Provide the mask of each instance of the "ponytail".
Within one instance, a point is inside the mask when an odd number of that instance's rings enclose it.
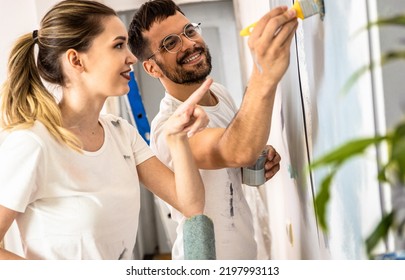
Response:
[[[82,144],[74,134],[62,126],[62,115],[59,107],[54,97],[44,85],[41,79],[53,84],[66,87],[66,81],[61,64],[60,57],[69,49],[74,49],[80,52],[86,52],[90,47],[95,37],[103,32],[102,20],[109,16],[118,16],[114,10],[97,1],[67,0],[58,3],[46,13],[41,22],[41,30],[36,30],[31,34],[27,34],[19,38],[11,52],[8,67],[8,78],[3,88],[0,121],[2,127],[9,130],[29,128],[38,120],[44,124],[57,141],[63,143],[77,151],[81,151]],[[38,52],[37,65],[35,61],[35,44],[38,44]]]
[[[1,124],[4,129],[9,130],[24,129],[32,127],[36,120],[41,121],[55,138],[60,142],[65,144],[75,150],[80,151],[81,147],[81,143],[75,135],[66,129],[62,127],[62,118],[60,110],[53,95],[47,89],[44,85],[39,75],[37,67],[35,63],[35,44],[39,43],[36,30],[33,34],[30,33],[22,36],[18,39],[10,54],[8,65],[8,77],[2,89],[1,106],[2,113]]]

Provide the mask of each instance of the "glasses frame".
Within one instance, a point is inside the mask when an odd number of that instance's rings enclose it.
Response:
[[[161,44],[157,50],[151,55],[147,58],[147,60],[151,59],[151,58],[164,49],[168,52],[171,53],[175,53],[179,52],[182,47],[183,43],[181,36],[182,35],[188,39],[188,40],[195,41],[196,39],[191,38],[186,35],[186,30],[191,24],[195,29],[196,31],[200,36],[201,32],[201,26],[200,28],[201,23],[187,23],[189,24],[185,25],[182,32],[178,34],[170,34],[168,35],[163,39]],[[180,38],[180,42],[181,44],[180,48],[176,51],[169,50],[165,47],[164,43],[167,38],[171,37],[172,36],[176,36]]]

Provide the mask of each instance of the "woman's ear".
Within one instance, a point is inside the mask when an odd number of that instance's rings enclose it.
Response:
[[[144,62],[143,60],[142,65],[146,73],[148,73],[151,77],[156,78],[160,78],[162,75],[161,71],[159,67],[156,63],[156,62],[150,59],[145,61]]]
[[[84,66],[80,58],[80,54],[75,50],[74,49],[70,49],[66,51],[66,58],[69,65],[74,68],[81,71],[84,70]]]

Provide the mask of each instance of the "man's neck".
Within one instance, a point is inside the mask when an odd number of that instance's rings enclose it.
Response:
[[[177,84],[173,83],[167,84],[169,83],[162,83],[168,93],[172,96],[179,100],[184,102],[192,93],[200,87],[202,83],[190,85]],[[217,104],[217,99],[213,94],[211,91],[207,91],[203,98],[202,98],[198,104],[198,105],[205,106],[213,106]]]

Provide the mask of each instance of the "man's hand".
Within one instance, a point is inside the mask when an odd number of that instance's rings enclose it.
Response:
[[[265,175],[266,181],[267,181],[273,177],[280,169],[280,164],[281,158],[279,154],[277,152],[271,145],[267,145],[265,149],[268,149],[267,158],[265,164]]]
[[[252,54],[255,67],[253,72],[262,78],[265,77],[270,82],[276,85],[280,80],[284,74],[289,64],[291,42],[296,30],[298,23],[296,16],[296,12],[293,8],[289,9],[285,6],[281,6],[273,9],[260,19],[254,28],[248,40],[248,44]]]

